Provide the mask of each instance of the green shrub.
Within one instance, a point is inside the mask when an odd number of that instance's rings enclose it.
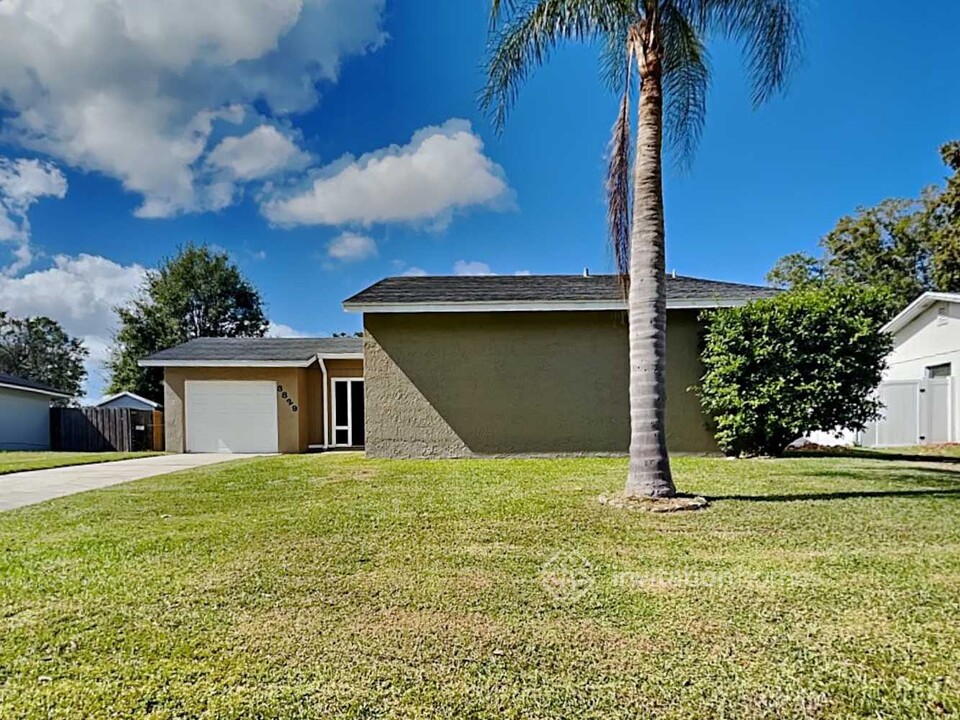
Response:
[[[860,430],[877,417],[880,406],[873,393],[879,383],[891,345],[890,337],[881,331],[884,314],[884,297],[879,291],[833,286],[790,291],[740,307],[705,313],[706,327],[703,357],[706,370],[699,389],[703,408],[715,424],[717,441],[725,453],[733,455],[780,455],[793,440],[813,431]]]

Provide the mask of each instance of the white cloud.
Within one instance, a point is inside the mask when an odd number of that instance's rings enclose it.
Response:
[[[415,266],[411,266],[405,270],[402,274],[403,276],[412,277],[420,277],[429,275],[427,271],[419,267]]]
[[[152,217],[223,207],[233,201],[237,189],[234,183],[210,171],[205,159],[211,139],[221,148],[223,135],[250,134],[258,120],[255,103],[262,103],[275,118],[307,110],[318,104],[317,82],[336,81],[342,59],[377,49],[386,39],[381,27],[384,0],[21,0],[0,1],[0,94],[11,114],[5,124],[7,138],[81,169],[100,172],[119,180],[125,189],[144,197],[138,215]],[[241,170],[234,180],[263,177],[261,165],[233,160]]]
[[[371,238],[361,234],[350,232],[344,232],[329,243],[327,249],[327,254],[329,258],[343,262],[358,262],[378,256],[379,252],[376,242]]]
[[[510,202],[510,191],[501,168],[483,153],[483,142],[472,130],[468,121],[452,119],[437,127],[427,127],[418,131],[407,145],[390,147],[355,159],[348,157],[321,170],[308,189],[292,196],[268,199],[261,208],[268,219],[282,225],[328,225],[434,221],[444,224],[454,211],[472,206],[502,207]]]
[[[33,253],[30,242],[30,225],[27,211],[41,197],[64,198],[67,191],[67,182],[65,176],[54,164],[33,159],[11,159],[0,157],[0,242],[13,244],[14,261],[0,270],[0,275],[13,275],[27,267],[33,261]]]
[[[69,334],[81,337],[90,352],[87,367],[89,374],[86,391],[87,397],[99,397],[103,386],[102,364],[107,359],[109,347],[116,324],[115,307],[126,303],[134,296],[144,280],[146,269],[138,264],[124,266],[100,256],[83,254],[74,257],[62,255],[54,257],[52,267],[26,274],[18,278],[0,276],[0,307],[15,317],[44,315],[58,321]]]
[[[465,276],[478,275],[493,275],[491,268],[487,263],[476,261],[457,260],[453,266],[453,271],[455,275]]]
[[[270,321],[266,334],[268,337],[281,338],[297,338],[310,337],[310,334],[297,330],[290,326],[282,323],[277,323]]]
[[[293,141],[274,127],[269,125],[261,125],[242,137],[227,137],[209,153],[207,161],[210,165],[228,171],[232,177],[241,180],[252,180],[271,176],[282,170],[301,165],[309,159],[305,153],[301,152]]]

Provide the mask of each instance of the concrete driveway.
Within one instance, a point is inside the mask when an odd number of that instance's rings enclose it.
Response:
[[[0,511],[9,510],[47,500],[153,476],[167,474],[181,470],[258,456],[252,455],[209,454],[180,454],[158,456],[96,464],[27,471],[0,476]]]

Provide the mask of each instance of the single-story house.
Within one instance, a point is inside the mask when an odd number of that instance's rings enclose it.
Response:
[[[129,409],[145,411],[152,411],[159,410],[163,407],[158,403],[128,391],[124,391],[104,398],[92,407],[110,409]]]
[[[363,314],[363,338],[281,339],[200,339],[146,357],[141,366],[164,368],[167,449],[173,451],[298,452],[310,449],[364,448],[369,456],[401,458],[566,454],[623,454],[629,444],[628,349],[625,305],[615,276],[576,276],[388,277],[344,301],[345,310]],[[673,452],[715,452],[716,445],[691,387],[701,378],[699,313],[706,309],[736,306],[776,292],[764,287],[670,276],[667,281],[667,440]]]
[[[0,373],[0,450],[32,450],[41,451],[50,449],[50,406],[52,401],[57,400],[69,399],[70,395],[54,388],[9,374]]]
[[[164,367],[165,448],[171,452],[271,452],[294,453],[315,449],[363,446],[363,351],[361,338],[202,338],[151,355],[140,362],[141,367]]]
[[[960,442],[960,385],[954,379],[960,372],[960,294],[952,293],[927,292],[911,303],[883,328],[892,336],[893,349],[887,359],[888,367],[878,393],[886,408],[883,420],[871,426],[864,436],[864,444],[888,446]]]
[[[913,380],[951,377],[960,373],[960,294],[950,293],[927,292],[917,298],[884,327],[884,331],[892,335],[893,349],[888,358],[888,367],[885,380]]]

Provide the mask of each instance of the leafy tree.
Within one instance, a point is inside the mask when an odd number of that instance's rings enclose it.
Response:
[[[204,245],[187,244],[172,258],[165,259],[157,269],[148,273],[138,298],[127,306],[117,308],[120,325],[108,364],[111,375],[109,392],[130,391],[158,402],[163,402],[162,373],[160,369],[138,367],[137,362],[146,355],[201,337],[263,337],[268,326],[260,294],[223,252],[217,252]]]
[[[703,126],[709,75],[706,39],[717,35],[741,42],[752,83],[754,103],[759,104],[783,87],[800,49],[798,0],[492,0],[493,35],[482,104],[491,111],[499,130],[522,84],[535,66],[542,65],[561,41],[601,42],[608,79],[622,96],[613,132],[608,170],[608,224],[618,268],[628,294],[631,428],[630,459],[626,490],[627,497],[668,497],[676,494],[665,443],[665,340],[666,316],[665,245],[662,170],[663,133],[682,159],[690,159]],[[630,106],[639,80],[636,148],[631,141],[633,132]]]
[[[929,192],[924,215],[925,225],[928,233],[931,256],[931,273],[932,287],[938,290],[950,292],[960,291],[960,142],[955,141],[945,144],[941,149],[941,156],[945,164],[954,171],[953,177],[948,178],[945,188],[940,192]]]
[[[960,142],[944,145],[941,152],[944,162],[955,172],[943,188],[930,188],[917,200],[887,200],[872,208],[860,208],[855,215],[842,218],[834,229],[821,240],[822,256],[817,258],[804,253],[794,253],[781,258],[768,275],[768,280],[779,287],[794,288],[827,283],[864,285],[882,288],[889,299],[886,313],[889,318],[926,290],[960,292]]]
[[[730,455],[779,455],[795,439],[813,431],[832,431],[838,428],[861,430],[876,417],[880,404],[872,393],[880,382],[892,339],[881,331],[889,299],[881,291],[850,286],[831,286],[794,290],[736,308],[713,311],[705,314],[707,324],[703,356],[706,371],[699,390],[703,407],[716,426],[717,443]]]
[[[17,319],[0,310],[0,372],[14,375],[53,387],[75,397],[83,394],[82,386],[87,374],[84,363],[90,353],[80,339],[69,336],[57,322],[47,317],[30,317]]]

